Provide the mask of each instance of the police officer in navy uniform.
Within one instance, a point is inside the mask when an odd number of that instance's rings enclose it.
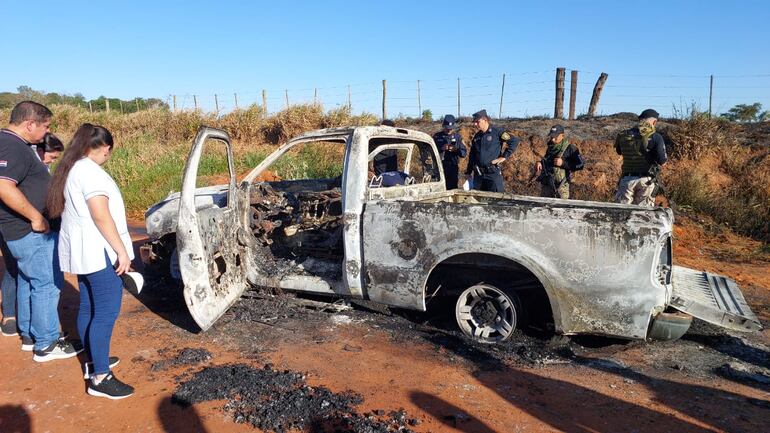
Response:
[[[442,162],[447,190],[457,189],[458,185],[459,159],[467,156],[467,150],[459,133],[455,131],[456,125],[456,120],[453,115],[449,114],[444,117],[442,124],[442,130],[434,134],[433,138],[440,153],[440,157]]]
[[[499,127],[492,126],[486,110],[481,110],[473,114],[473,123],[479,130],[472,139],[469,161],[465,174],[471,176],[474,189],[493,192],[504,192],[504,187],[500,164],[510,157],[519,144],[519,139],[515,137],[509,132]]]

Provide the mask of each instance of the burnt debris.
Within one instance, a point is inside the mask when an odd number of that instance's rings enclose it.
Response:
[[[154,363],[151,368],[152,371],[160,371],[179,366],[195,365],[210,361],[212,358],[212,354],[208,350],[201,348],[185,348],[178,351],[177,355],[170,359],[165,359]],[[168,354],[168,350],[161,350],[159,354],[164,355]]]
[[[172,397],[173,403],[185,406],[212,400],[227,400],[223,408],[232,414],[233,420],[238,423],[247,423],[261,430],[280,433],[292,430],[312,432],[345,432],[370,433],[411,432],[410,426],[420,424],[419,420],[409,418],[404,410],[392,411],[386,416],[381,410],[363,414],[356,412],[355,407],[363,403],[363,397],[351,391],[335,393],[322,386],[315,387],[307,385],[304,374],[287,370],[275,371],[270,363],[260,370],[243,364],[221,366],[207,367],[193,374],[190,379],[180,384]]]

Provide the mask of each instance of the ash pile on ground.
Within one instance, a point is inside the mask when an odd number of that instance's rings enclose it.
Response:
[[[380,410],[364,414],[357,413],[354,408],[363,402],[363,397],[352,392],[335,393],[322,386],[314,387],[307,385],[304,375],[298,372],[273,370],[270,364],[259,370],[243,364],[207,367],[195,373],[179,385],[172,398],[175,403],[184,406],[211,400],[226,400],[225,410],[231,413],[236,423],[247,423],[264,431],[282,432],[293,430],[312,432],[343,432],[370,433],[411,432],[410,426],[419,424],[418,420],[408,418],[403,409],[386,414]]]
[[[210,361],[212,358],[212,354],[208,350],[201,348],[185,348],[178,351],[174,357],[170,359],[165,359],[154,363],[151,367],[151,371],[161,371],[173,367],[195,365]],[[167,349],[159,351],[159,354],[164,357],[168,355],[170,351]]]
[[[436,347],[436,356],[444,357],[448,362],[463,364],[472,369],[491,371],[506,369],[510,364],[538,368],[558,364],[592,364],[598,361],[600,366],[607,365],[603,360],[640,370],[674,371],[679,374],[703,378],[719,376],[746,383],[753,382],[764,386],[770,375],[770,350],[760,342],[744,336],[732,336],[719,328],[696,319],[690,331],[679,341],[661,342],[627,341],[602,337],[580,336],[567,337],[555,335],[549,328],[517,330],[509,340],[496,344],[484,344],[473,341],[463,335],[448,315],[432,316],[428,313],[418,313],[398,310],[368,301],[351,301],[352,309],[338,314],[332,310],[312,309],[297,305],[295,296],[291,294],[258,292],[239,301],[224,318],[220,336],[231,339],[245,351],[268,352],[277,344],[290,342],[313,341],[317,343],[334,340],[335,326],[328,326],[333,319],[345,316],[356,326],[380,329],[388,333],[394,342],[404,345],[426,343]],[[262,325],[256,331],[253,323]]]

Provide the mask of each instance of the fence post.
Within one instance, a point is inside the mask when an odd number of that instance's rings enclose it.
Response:
[[[137,109],[137,113],[140,109],[140,105],[138,97],[136,99],[135,97],[135,102]]]
[[[89,106],[89,109],[90,113],[93,113],[92,102],[90,101],[88,102]]]
[[[317,88],[314,88],[313,101],[313,105],[317,105]]]
[[[460,84],[460,79],[458,76],[457,81],[457,118],[461,117],[460,113],[461,111],[461,103]]]
[[[234,97],[235,107],[237,109],[239,109],[238,99],[237,97],[237,93],[234,93]]]
[[[348,101],[347,99],[348,109],[350,111],[352,111],[351,92],[351,87],[348,83],[347,88],[348,94],[347,92]]]
[[[216,115],[218,116],[219,114],[218,98],[217,94],[214,94],[215,104]]]
[[[417,92],[418,112],[418,117],[420,118],[422,117],[421,100],[420,84],[420,80],[417,80]]]
[[[571,74],[570,94],[569,111],[569,117],[568,115],[569,120],[575,120],[575,115],[576,95],[578,80],[578,71],[572,69]]]
[[[262,105],[264,114],[267,115],[268,111],[267,108],[267,100],[266,91],[264,88],[262,91]]]
[[[289,106],[288,89],[285,89],[285,97],[286,107],[288,110]]]
[[[110,111],[110,107],[109,98],[105,97],[106,111],[108,114]]]
[[[503,100],[504,95],[505,81],[506,76],[505,72],[502,76],[502,83],[500,101],[498,118],[502,118]]]
[[[608,77],[607,73],[601,73],[595,85],[589,107],[588,113],[587,115],[589,118],[594,116],[600,97],[603,87]]]
[[[176,99],[177,101],[176,95],[173,95],[173,111],[176,112],[177,110],[177,106]]]
[[[386,100],[387,94],[387,84],[385,79],[383,79],[382,82],[382,120],[388,119],[387,118]]]
[[[710,75],[709,96],[709,110],[708,108],[709,117],[712,117],[712,108],[713,88],[714,76]]]
[[[563,119],[564,88],[565,72],[565,67],[560,67],[556,69],[556,72],[555,103],[554,116],[555,119]]]
[[[197,100],[197,96],[195,95],[193,95],[194,109],[197,110],[198,108]]]
[[[124,114],[123,103],[121,98],[119,101],[119,102],[121,114]]]

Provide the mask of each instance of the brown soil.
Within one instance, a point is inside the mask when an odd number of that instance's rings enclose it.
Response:
[[[175,289],[148,284],[148,292],[137,298],[125,293],[122,313],[114,332],[112,353],[122,358],[115,374],[138,389],[135,396],[117,402],[86,395],[78,358],[36,364],[28,353],[20,351],[18,338],[0,337],[0,364],[6,366],[0,391],[0,432],[81,432],[112,431],[219,432],[256,431],[248,424],[235,423],[225,400],[209,401],[182,408],[171,400],[175,389],[203,367],[242,363],[259,368],[271,362],[277,370],[286,369],[306,373],[309,386],[325,386],[334,392],[353,391],[363,397],[358,414],[385,413],[402,408],[418,422],[409,428],[418,432],[490,432],[547,431],[611,432],[628,431],[762,431],[770,414],[770,385],[761,381],[764,375],[742,376],[723,366],[741,364],[766,372],[769,360],[770,331],[747,336],[730,336],[700,324],[681,341],[664,343],[625,342],[591,339],[517,335],[511,344],[498,347],[469,344],[453,331],[369,305],[341,313],[311,311],[262,294],[241,300],[214,328],[203,334],[196,333]],[[688,217],[681,217],[676,228],[675,260],[680,264],[722,273],[739,280],[750,304],[767,326],[770,316],[770,259],[760,244]],[[60,310],[64,329],[74,335],[78,293],[71,285],[63,289]]]

